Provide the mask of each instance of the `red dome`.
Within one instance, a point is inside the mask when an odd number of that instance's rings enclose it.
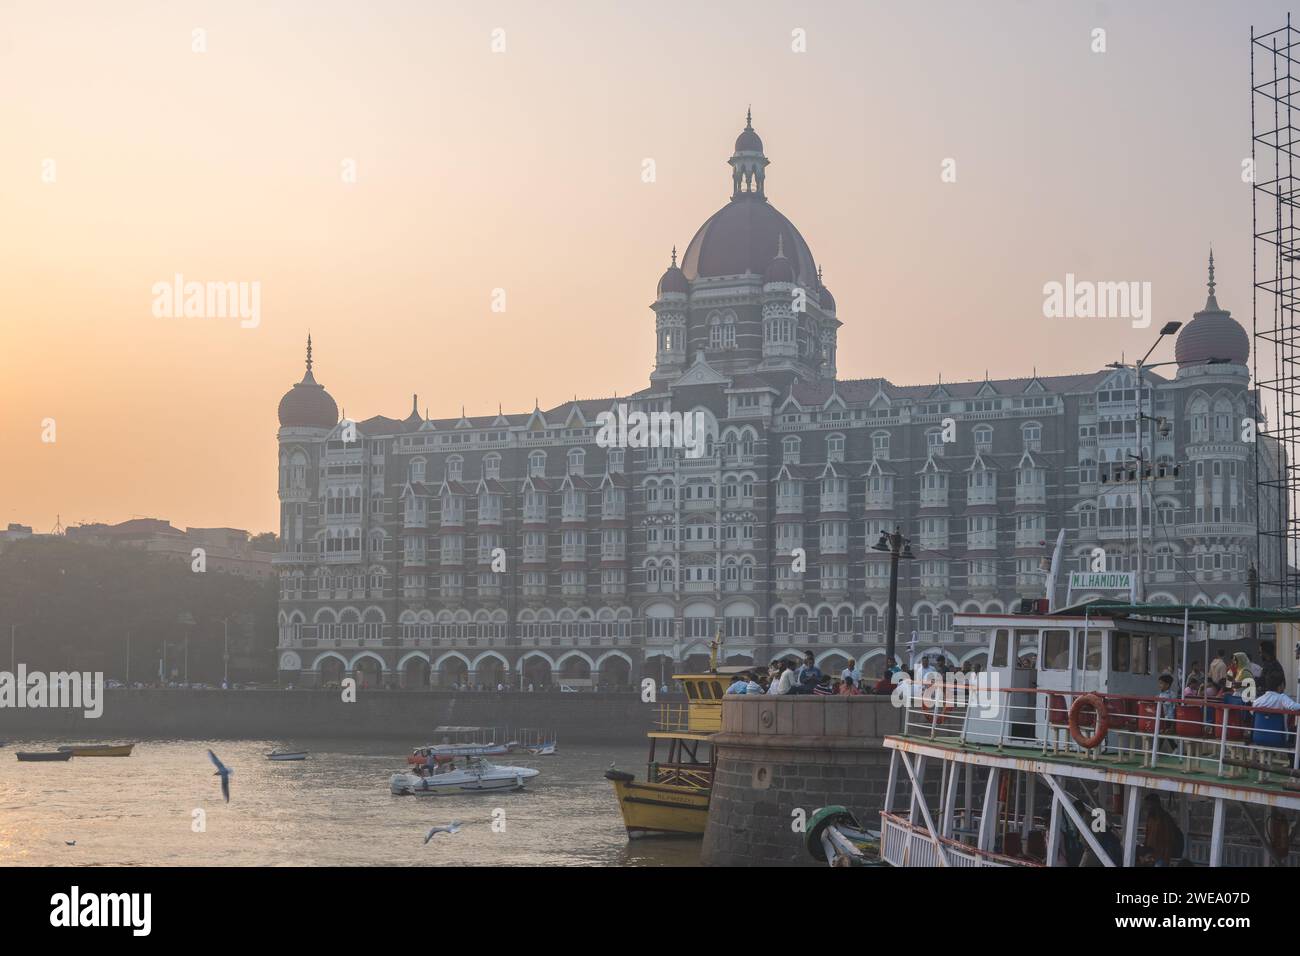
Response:
[[[740,275],[747,273],[762,277],[778,251],[778,237],[792,268],[795,281],[810,289],[816,287],[816,271],[812,254],[805,240],[789,220],[765,200],[750,193],[742,193],[713,215],[701,226],[688,246],[682,261],[682,269],[687,279]]]
[[[1243,327],[1231,317],[1229,312],[1219,309],[1212,295],[1204,310],[1195,314],[1194,319],[1179,332],[1175,347],[1176,360],[1180,366],[1202,364],[1213,359],[1245,366],[1248,360],[1250,347],[1249,336]]]

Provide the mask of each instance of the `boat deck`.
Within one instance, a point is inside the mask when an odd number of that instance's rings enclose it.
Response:
[[[1159,791],[1186,793],[1206,797],[1221,797],[1282,808],[1300,810],[1300,790],[1288,777],[1241,768],[1230,768],[1232,773],[1221,776],[1202,763],[1197,763],[1177,754],[1165,753],[1158,756],[1153,767],[1149,753],[1141,759],[1133,752],[1115,755],[1093,754],[1072,750],[1044,750],[1041,744],[1028,742],[1024,745],[965,742],[955,739],[930,739],[904,735],[884,738],[884,746],[936,759],[983,766],[993,766],[1037,772],[1048,771],[1064,776],[1134,785]]]

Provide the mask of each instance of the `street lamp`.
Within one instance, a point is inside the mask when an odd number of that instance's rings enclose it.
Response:
[[[879,541],[872,546],[872,550],[888,553],[890,557],[890,582],[887,615],[886,656],[886,674],[895,662],[895,647],[897,620],[897,590],[900,559],[914,559],[910,546],[910,541],[901,534],[901,528],[891,533],[882,531]]]
[[[1170,321],[1163,325],[1156,340],[1143,357],[1135,364],[1136,376],[1136,407],[1135,430],[1137,437],[1136,469],[1137,491],[1136,513],[1137,551],[1135,586],[1135,599],[1140,603],[1145,599],[1144,582],[1144,553],[1142,511],[1143,503],[1143,473],[1146,462],[1143,455],[1142,426],[1143,421],[1157,422],[1155,417],[1145,414],[1142,375],[1147,360],[1164,337],[1176,333],[1182,326],[1182,322]],[[1160,428],[1162,436],[1167,436],[1169,429],[1168,421],[1162,421]],[[1111,363],[1111,367],[1128,368],[1122,363]],[[1149,441],[1154,455],[1154,433]],[[1163,365],[1172,363],[1157,363]]]

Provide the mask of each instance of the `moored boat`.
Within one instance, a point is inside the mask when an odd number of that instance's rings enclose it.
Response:
[[[298,761],[305,760],[309,752],[289,752],[273,751],[266,754],[267,759],[274,761]]]
[[[93,757],[129,757],[133,751],[134,743],[121,745],[111,745],[107,744],[63,746],[58,748],[59,752],[67,752],[74,756]]]
[[[495,765],[480,756],[467,756],[458,766],[454,757],[441,758],[432,772],[406,772],[393,774],[390,780],[390,791],[395,795],[411,795],[456,792],[510,791],[523,789],[527,781],[538,776],[540,772],[534,768]]]
[[[686,704],[661,702],[655,726],[647,735],[649,741],[646,780],[638,783],[631,774],[611,767],[604,775],[612,783],[629,838],[656,837],[702,837],[705,830],[716,758],[709,739],[721,729],[721,708],[726,686],[734,676],[753,668],[745,666],[715,666],[721,634],[712,644],[711,666],[707,674],[673,674],[687,696]],[[667,747],[666,759],[658,759],[662,747]]]
[[[21,762],[58,762],[70,760],[73,755],[72,750],[61,750],[52,752],[16,752],[17,760]]]

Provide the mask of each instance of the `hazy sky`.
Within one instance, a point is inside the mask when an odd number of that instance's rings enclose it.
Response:
[[[1285,3],[1091,2],[549,2],[463,3],[446,0],[147,2],[0,2],[0,507],[0,519],[37,526],[148,515],[187,525],[276,526],[276,403],[302,373],[303,338],[313,332],[317,376],[352,418],[407,414],[414,391],[434,416],[516,410],[643,388],[653,363],[653,290],[674,243],[681,249],[731,192],[727,159],[749,103],[769,158],[767,196],[804,234],[839,304],[841,377],[885,376],[899,384],[1088,370],[1147,349],[1155,334],[1119,319],[1044,319],[1042,285],[1065,277],[1152,282],[1156,325],[1202,306],[1206,249],[1214,243],[1221,304],[1250,327],[1250,193],[1240,169],[1250,151],[1249,30],[1283,23]],[[237,318],[155,318],[151,287],[180,273],[187,279],[261,283],[261,325],[242,329]],[[1106,29],[1106,53],[1092,53],[1093,29]],[[492,289],[506,289],[506,312],[492,312]],[[43,419],[56,420],[56,442],[41,442]],[[956,183],[940,180],[946,158],[956,160]],[[791,50],[794,30],[806,31],[806,53]],[[656,182],[642,182],[644,159],[655,160]]]

